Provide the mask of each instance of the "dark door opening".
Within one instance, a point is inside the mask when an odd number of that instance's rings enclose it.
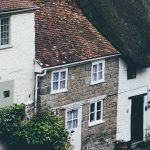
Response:
[[[141,141],[143,140],[143,108],[144,96],[142,95],[138,95],[140,96],[136,96],[132,97],[131,115],[131,140],[132,142]]]

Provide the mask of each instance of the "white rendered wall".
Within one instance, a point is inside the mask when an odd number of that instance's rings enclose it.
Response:
[[[12,48],[0,49],[0,82],[2,82],[10,80],[14,80],[14,102],[20,103],[23,102],[33,101],[34,95],[34,67],[35,47],[35,42],[34,17],[34,13],[22,13],[24,14],[19,14],[10,16],[10,30],[11,36],[10,36]]]
[[[118,100],[117,119],[117,137],[118,141],[120,139],[128,141],[131,140],[131,136],[130,132],[131,132],[130,128],[131,121],[130,123],[131,115],[131,100],[128,99],[129,97],[146,93],[148,93],[148,89],[150,89],[150,68],[137,70],[137,72],[136,79],[133,79],[127,80],[127,66],[125,62],[120,58],[119,63],[119,83]],[[145,106],[147,105],[148,97],[149,96],[145,96],[144,99],[144,128],[143,130],[145,135],[145,128],[147,128],[150,123],[150,110],[145,111]]]

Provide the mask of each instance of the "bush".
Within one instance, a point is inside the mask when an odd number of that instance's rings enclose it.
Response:
[[[61,150],[65,150],[68,140],[68,133],[63,124],[60,118],[61,117],[56,116],[49,112],[43,112],[34,116],[31,120],[25,120],[25,106],[23,105],[15,105],[5,108],[1,109],[0,112],[0,135],[1,139],[7,141],[9,145],[12,145],[12,149],[20,149],[19,146],[20,144],[21,148],[24,144],[27,150],[29,147],[33,150],[33,147],[37,147],[36,149],[40,147],[42,149],[44,146],[44,150],[46,149]]]
[[[6,141],[8,142],[6,143],[13,144],[12,138],[13,140],[15,133],[21,126],[25,117],[25,105],[22,104],[20,105],[15,104],[9,107],[1,108],[0,111],[0,139]]]

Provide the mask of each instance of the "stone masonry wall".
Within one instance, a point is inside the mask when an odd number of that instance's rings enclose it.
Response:
[[[91,79],[91,68],[92,62],[76,66],[71,66],[73,67],[68,68],[68,91],[63,93],[51,94],[50,95],[51,87],[51,72],[49,71],[46,76],[45,76],[39,80],[38,102],[38,107],[39,111],[44,110],[50,110],[53,108],[62,106],[76,102],[84,101],[84,103],[82,107],[82,146],[83,150],[97,150],[95,149],[104,150],[109,150],[113,149],[113,142],[115,139],[116,129],[117,107],[117,103],[118,81],[118,59],[119,58],[115,57],[114,58],[110,58],[105,60],[105,82],[93,85],[90,85]],[[86,100],[102,95],[106,95],[106,98],[104,99],[103,118],[105,122],[91,127],[88,126],[89,110],[89,104]]]

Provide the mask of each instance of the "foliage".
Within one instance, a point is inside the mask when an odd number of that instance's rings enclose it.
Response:
[[[122,140],[116,140],[115,143],[116,144],[124,143],[125,141],[121,139]]]
[[[64,127],[60,117],[59,117],[48,112],[43,112],[36,115],[30,120],[25,120],[25,109],[24,105],[18,105],[14,105],[6,108],[1,109],[0,112],[0,119],[1,117],[0,126],[0,137],[7,142],[12,145],[22,144],[31,145],[47,145],[52,148],[50,149],[57,150],[65,150],[66,148],[66,144],[68,141],[68,133],[66,129]]]
[[[22,124],[25,117],[25,106],[23,104],[19,105],[15,104],[9,107],[1,108],[0,111],[0,138],[7,141],[7,142],[11,144],[12,143],[11,139],[13,139],[15,133]]]
[[[62,122],[58,116],[52,114],[47,112],[43,112],[43,113],[38,114],[30,120],[24,123],[21,127],[16,133],[16,136],[19,137],[19,141],[22,143],[33,144],[50,144],[53,149],[63,150],[63,149],[65,150],[65,144],[67,141],[68,133],[65,129]]]

